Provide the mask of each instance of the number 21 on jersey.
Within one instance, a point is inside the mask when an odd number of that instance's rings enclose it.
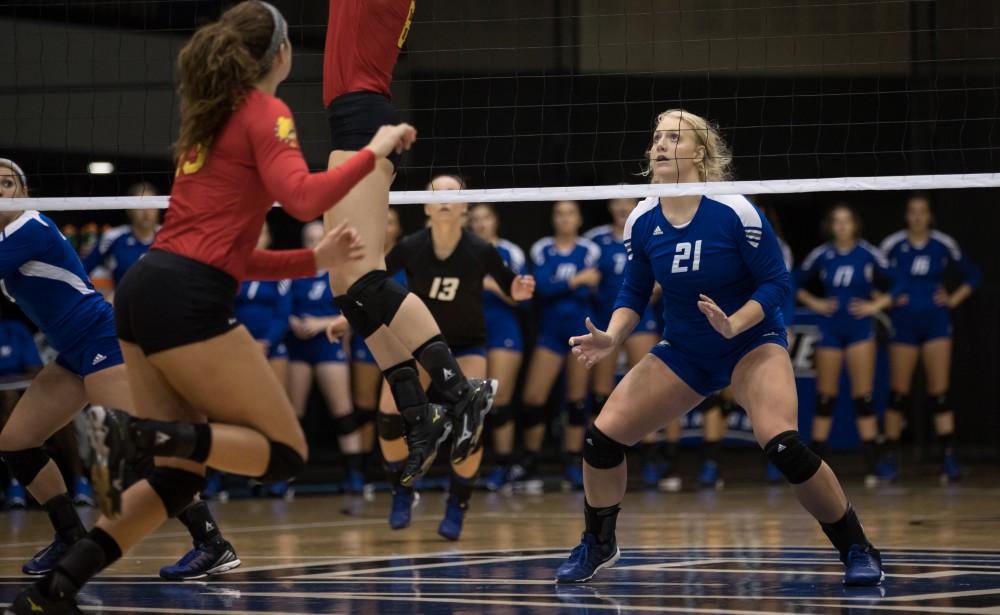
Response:
[[[439,301],[445,302],[449,302],[454,300],[458,289],[460,280],[456,277],[434,277],[428,294],[429,298]]]
[[[679,242],[676,247],[676,251],[671,270],[671,273],[681,273],[689,271],[698,271],[700,268],[700,263],[702,244],[702,240],[696,240],[693,245],[693,251],[691,242]]]

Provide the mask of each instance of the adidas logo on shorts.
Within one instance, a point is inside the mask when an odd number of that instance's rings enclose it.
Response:
[[[97,354],[96,354],[92,362],[92,366],[95,366],[108,358],[104,355],[100,353],[99,353]]]

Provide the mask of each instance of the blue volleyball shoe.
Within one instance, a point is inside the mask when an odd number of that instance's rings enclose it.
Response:
[[[851,545],[845,560],[845,572],[843,580],[844,585],[862,587],[879,585],[885,577],[881,562],[880,554],[878,550],[872,546]]]
[[[53,570],[59,561],[73,544],[56,534],[54,541],[49,545],[37,553],[22,566],[22,572],[27,575],[36,576],[44,575]]]
[[[412,489],[399,489],[393,494],[389,520],[390,528],[396,530],[405,528],[409,526],[411,521],[413,508],[415,508],[419,500],[419,493]]]
[[[445,515],[439,525],[438,531],[439,535],[448,540],[453,541],[457,541],[461,534],[465,515],[467,510],[467,506],[463,506],[449,498],[446,508]]]
[[[621,554],[616,541],[603,544],[598,542],[595,535],[585,532],[582,536],[580,544],[572,550],[567,560],[557,569],[555,579],[556,583],[584,583],[594,577],[600,570],[614,565],[619,559]]]
[[[166,580],[180,581],[198,579],[237,568],[242,564],[231,544],[226,539],[213,543],[205,543],[196,545],[175,564],[161,568],[159,573],[160,577]]]

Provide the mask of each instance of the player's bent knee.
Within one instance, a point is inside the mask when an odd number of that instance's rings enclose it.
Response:
[[[875,411],[871,394],[864,395],[854,398],[853,401],[857,418],[866,418],[875,416]]]
[[[11,451],[0,451],[0,456],[9,468],[11,474],[24,486],[30,485],[41,471],[48,463],[50,459],[49,455],[40,447],[34,447],[21,450]]]
[[[513,411],[509,405],[499,405],[494,407],[492,411],[488,416],[493,428],[495,429],[503,427],[510,423],[513,418]]]
[[[764,447],[765,454],[773,465],[778,468],[791,484],[800,484],[812,478],[820,468],[823,460],[805,444],[797,431],[790,430],[781,433],[770,440]]]
[[[337,297],[335,302],[347,319],[363,338],[368,338],[383,325],[389,325],[408,294],[405,288],[389,276],[384,270],[376,269],[360,277],[344,294]]]
[[[945,414],[951,410],[948,393],[947,391],[938,395],[932,395],[928,396],[928,406],[932,413],[936,415]]]
[[[377,414],[377,431],[379,438],[388,441],[392,441],[402,439],[404,432],[404,421],[401,415],[397,414],[387,413],[379,411]]]
[[[833,416],[835,398],[824,394],[817,395],[815,414],[818,417],[828,418]]]
[[[591,425],[585,433],[583,457],[587,464],[596,469],[612,469],[617,467],[625,461],[627,446],[612,439],[606,435],[595,425]]]
[[[910,395],[906,393],[901,393],[895,391],[891,392],[889,401],[888,408],[904,414],[908,413],[912,405],[912,399]]]
[[[305,457],[293,448],[280,442],[270,441],[270,458],[264,474],[258,478],[265,482],[275,482],[286,481],[296,477],[305,468]]]
[[[177,468],[158,466],[148,475],[147,482],[161,500],[169,518],[175,517],[191,504],[196,495],[204,489],[206,483],[205,476]]]
[[[568,402],[567,415],[567,424],[574,427],[580,427],[586,425],[587,415],[587,407],[585,401],[580,400],[578,401],[572,401]]]
[[[338,435],[345,436],[353,433],[359,429],[363,423],[360,417],[362,413],[356,410],[352,410],[352,412],[343,416],[334,417],[334,425]]]

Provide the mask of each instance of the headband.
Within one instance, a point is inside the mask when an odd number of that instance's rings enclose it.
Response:
[[[270,44],[260,62],[261,66],[266,70],[270,68],[272,62],[278,51],[280,46],[287,38],[287,23],[279,11],[274,6],[267,2],[260,2],[271,14],[274,23],[274,27]]]
[[[27,190],[27,183],[26,176],[22,169],[13,161],[5,158],[0,158],[0,166],[5,166],[11,169],[18,177],[24,190]]]

